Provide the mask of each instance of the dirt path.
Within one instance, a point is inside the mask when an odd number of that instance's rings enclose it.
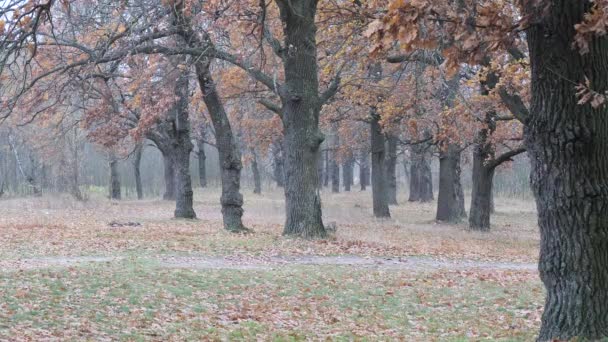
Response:
[[[492,262],[469,260],[441,260],[428,257],[365,257],[350,255],[336,256],[297,255],[299,256],[278,256],[262,258],[250,258],[246,259],[227,257],[165,257],[160,259],[161,265],[165,267],[197,269],[214,269],[265,270],[296,265],[310,265],[325,266],[329,265],[400,270],[421,271],[445,269],[456,269],[460,270],[471,269],[522,270],[531,271],[537,270],[537,265],[530,263],[516,263]]]
[[[330,266],[347,266],[363,268],[393,270],[428,271],[445,269],[456,270],[478,269],[495,270],[510,270],[533,271],[537,270],[537,265],[532,263],[515,263],[467,260],[437,259],[429,257],[412,256],[404,257],[363,257],[354,255],[332,256],[301,255],[293,256],[282,256],[252,257],[240,255],[236,256],[192,256],[188,257],[180,256],[168,256],[146,257],[159,263],[161,267],[192,269],[221,269],[244,270],[269,270],[297,265]],[[46,257],[0,261],[0,271],[7,271],[37,269],[57,267],[72,267],[94,263],[108,263],[119,262],[123,257],[87,256],[77,257]]]

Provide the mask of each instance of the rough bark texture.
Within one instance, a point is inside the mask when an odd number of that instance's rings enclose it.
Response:
[[[133,168],[136,187],[137,197],[139,200],[143,199],[143,191],[141,177],[140,167],[143,149],[143,145],[138,145],[140,146],[137,146],[134,152],[133,159]]]
[[[372,116],[370,126],[371,126],[372,172],[372,188],[373,208],[374,216],[380,218],[385,218],[390,217],[390,213],[389,209],[388,200],[385,163],[385,139],[379,123],[380,117],[375,112]]]
[[[496,129],[496,111],[488,111],[484,117],[484,127],[478,132],[473,152],[473,161],[472,184],[471,202],[469,218],[469,227],[474,230],[487,231],[490,229],[490,221],[492,194],[492,187],[494,172],[494,167],[491,167],[489,161],[494,159],[495,155],[495,150],[490,138]],[[481,82],[481,94],[485,96],[489,95],[490,90],[495,88],[498,82],[498,76],[492,73],[486,77],[485,81]]]
[[[261,186],[261,178],[258,166],[257,157],[256,151],[252,149],[251,151],[252,155],[252,166],[251,164],[252,169],[254,184],[254,191],[252,191],[256,194],[261,194],[262,191]]]
[[[319,153],[319,146],[325,138],[319,129],[319,114],[322,104],[319,95],[318,69],[317,62],[315,17],[317,5],[317,0],[302,0],[298,1],[278,0],[278,5],[283,28],[285,52],[283,58],[285,77],[284,89],[281,94],[282,110],[282,119],[284,128],[286,219],[284,234],[308,238],[323,237],[327,235],[322,221],[321,202],[318,190],[318,177],[316,165]]]
[[[474,230],[486,231],[490,230],[491,196],[494,172],[494,168],[486,165],[488,159],[487,150],[482,149],[484,145],[477,144],[474,149],[473,156],[472,186],[470,211],[469,216],[469,227]]]
[[[427,150],[428,146],[425,144],[412,145],[411,152],[410,177],[410,192],[408,201],[429,202],[434,199],[432,181],[432,177],[429,154]]]
[[[386,139],[387,143],[386,156],[386,171],[387,193],[387,200],[389,205],[397,205],[397,180],[396,176],[397,156],[397,137],[391,134],[387,134]]]
[[[439,187],[436,218],[439,221],[443,221],[455,223],[460,221],[466,215],[464,203],[464,194],[461,179],[461,152],[459,146],[449,145],[445,151],[441,151],[440,156],[440,164]]]
[[[110,199],[121,200],[121,190],[120,177],[118,169],[118,162],[115,158],[111,158],[109,162],[110,175],[109,184],[109,195]]]
[[[234,232],[238,232],[249,231],[242,223],[243,207],[243,197],[240,191],[240,180],[242,165],[240,152],[227,115],[218,93],[209,68],[211,60],[205,58],[201,58],[195,62],[195,66],[199,85],[203,95],[203,99],[209,112],[214,127],[221,171],[222,191],[221,200],[224,228],[229,231]]]
[[[175,200],[176,196],[175,186],[176,182],[174,167],[173,162],[170,156],[168,151],[163,153],[163,150],[158,143],[156,143],[163,155],[164,174],[165,190],[163,196],[163,200]]]
[[[164,200],[176,200],[176,208],[174,212],[174,218],[196,218],[193,206],[193,194],[190,171],[190,154],[193,149],[193,145],[190,138],[190,129],[188,109],[189,96],[188,91],[189,69],[185,67],[174,68],[179,71],[174,87],[174,94],[177,100],[164,119],[159,122],[147,135],[157,146],[163,155],[165,186]],[[177,64],[184,64],[184,59],[176,60]]]
[[[582,82],[589,77],[592,89],[601,93],[605,92],[608,75],[608,39],[593,37],[589,47],[589,53],[582,55],[572,47],[575,26],[592,6],[592,2],[575,0],[553,0],[545,16],[540,16],[542,9],[533,10],[531,1],[524,14],[533,14],[537,21],[527,30],[532,74],[531,82],[532,92],[530,117],[525,130],[526,144],[532,165],[531,184],[536,199],[541,237],[539,271],[547,293],[539,337],[540,341],[580,339],[597,340],[608,337],[608,219],[608,119],[608,107],[593,108],[589,104],[578,105],[573,82]]]
[[[186,67],[179,75],[175,84],[174,93],[178,100],[172,110],[174,145],[172,156],[175,173],[176,185],[176,207],[174,215],[177,218],[197,218],[193,208],[193,194],[190,171],[190,154],[193,149],[193,145],[190,138],[190,127],[188,114],[189,92],[189,71]]]

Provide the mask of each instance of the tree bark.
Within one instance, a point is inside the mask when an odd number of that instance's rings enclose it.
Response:
[[[250,231],[242,224],[243,207],[243,197],[240,191],[240,181],[242,166],[241,155],[226,112],[217,90],[210,71],[210,66],[211,60],[206,58],[200,58],[195,63],[196,73],[203,98],[214,126],[221,170],[222,192],[221,200],[224,228],[231,232],[241,232]]]
[[[257,155],[254,149],[251,149],[252,157],[252,168],[254,184],[254,194],[261,194],[262,190],[261,189],[261,180],[257,159]]]
[[[452,145],[448,145],[447,150],[440,152],[440,164],[439,187],[436,220],[454,223],[459,222],[466,214],[464,203],[464,194],[461,179],[461,152],[459,146]]]
[[[138,200],[144,199],[143,198],[143,191],[141,179],[141,175],[140,168],[143,149],[143,145],[139,144],[136,148],[134,152],[133,166],[134,176],[135,179],[137,196]]]
[[[489,161],[494,159],[495,155],[495,150],[490,138],[496,129],[496,111],[488,111],[484,117],[484,127],[478,132],[473,152],[472,192],[469,219],[469,227],[474,230],[487,231],[490,229],[490,220],[492,197],[492,187],[494,172],[494,167],[490,167]],[[490,91],[495,88],[498,83],[498,76],[491,72],[481,84],[481,95],[488,96]]]
[[[176,192],[176,207],[174,215],[177,218],[186,218],[191,219],[196,217],[193,207],[193,194],[190,170],[190,154],[193,149],[193,145],[190,136],[190,128],[188,108],[189,104],[189,71],[186,66],[179,73],[175,86],[174,91],[177,101],[173,110],[173,131],[174,141],[172,157],[175,172]],[[181,60],[179,63],[183,66],[185,61]]]
[[[389,205],[397,205],[397,180],[396,176],[397,156],[397,137],[391,134],[387,134],[386,137],[387,144],[386,165],[387,194],[387,200]]]
[[[326,233],[322,220],[321,201],[318,190],[318,177],[316,163],[319,156],[319,149],[324,137],[319,128],[319,112],[323,104],[319,95],[318,69],[317,62],[315,17],[317,6],[317,0],[303,0],[295,2],[286,0],[277,1],[283,26],[285,52],[282,56],[285,74],[285,88],[281,95],[282,113],[285,141],[285,175],[286,221],[283,234],[308,238],[325,237]]]
[[[488,167],[486,163],[488,156],[483,149],[481,145],[476,145],[474,149],[472,179],[473,181],[471,197],[471,203],[469,217],[469,227],[474,230],[485,231],[490,231],[491,198],[494,169],[493,167]]]
[[[531,66],[531,82],[532,94],[530,116],[525,128],[525,139],[532,166],[531,184],[536,200],[541,235],[539,269],[541,278],[546,288],[546,298],[539,337],[539,341],[566,340],[599,340],[608,337],[608,195],[608,125],[606,104],[595,109],[590,104],[577,105],[576,89],[571,82],[582,82],[589,77],[591,89],[603,94],[607,89],[608,69],[608,39],[604,36],[591,38],[588,53],[581,55],[577,49],[573,49],[575,26],[592,7],[592,2],[572,0],[553,0],[545,15],[541,15],[543,8],[533,8],[533,2],[528,3],[524,15],[534,15],[537,21],[527,29]]]
[[[118,161],[112,157],[109,161],[110,174],[109,185],[109,195],[110,199],[119,200],[121,199],[121,190],[120,177],[118,169]]]
[[[432,181],[432,176],[429,158],[426,150],[428,147],[424,144],[418,144],[411,147],[410,180],[410,192],[408,201],[429,202],[434,199]]]
[[[380,218],[386,218],[390,217],[390,213],[389,209],[386,177],[385,158],[385,138],[379,122],[380,116],[375,113],[372,113],[371,122],[371,132],[372,166],[372,188],[373,208],[374,216]]]
[[[190,154],[193,149],[193,145],[190,138],[190,128],[188,108],[189,96],[188,86],[189,80],[189,70],[185,65],[184,58],[175,60],[176,64],[182,66],[174,68],[180,73],[176,75],[176,81],[174,87],[174,94],[177,101],[169,111],[166,118],[159,123],[155,128],[148,133],[148,138],[153,140],[163,155],[165,186],[164,200],[176,200],[176,207],[174,213],[174,218],[185,218],[189,219],[196,218],[196,214],[193,208],[193,194],[190,170]]]

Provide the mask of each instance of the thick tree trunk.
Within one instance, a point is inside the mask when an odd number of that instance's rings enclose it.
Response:
[[[175,218],[184,218],[191,219],[196,217],[193,207],[193,194],[190,170],[190,154],[193,149],[193,145],[190,136],[190,128],[188,108],[189,104],[189,70],[185,68],[178,76],[175,86],[174,91],[177,101],[173,109],[174,113],[173,136],[174,136],[173,149],[171,156],[175,173],[176,197],[176,208],[174,214]]]
[[[176,188],[175,190],[176,180],[174,166],[173,161],[168,151],[162,151],[163,156],[164,174],[165,187],[165,191],[163,195],[163,200],[176,200]]]
[[[251,149],[252,157],[253,157],[252,162],[252,169],[254,184],[254,193],[257,194],[261,194],[262,191],[261,186],[261,180],[257,159],[257,155],[254,149]]]
[[[387,142],[386,167],[387,191],[387,200],[389,205],[397,205],[397,180],[396,176],[397,156],[397,137],[391,134],[387,134],[386,138]]]
[[[531,83],[532,93],[530,117],[525,130],[526,144],[531,162],[531,185],[536,199],[541,237],[539,269],[541,278],[546,288],[546,298],[539,337],[539,341],[568,340],[599,340],[608,337],[608,182],[608,119],[608,108],[605,104],[595,109],[590,104],[578,105],[573,82],[582,82],[589,77],[591,89],[603,94],[607,89],[608,69],[608,40],[606,36],[590,38],[589,52],[583,55],[572,47],[575,31],[574,27],[592,7],[592,1],[553,0],[550,7],[533,10],[531,1],[524,14],[532,14],[537,21],[527,29],[532,74]]]
[[[204,147],[205,143],[201,138],[197,143],[198,145],[197,155],[198,159],[199,182],[200,187],[203,188],[207,187],[206,163],[206,156]]]
[[[211,61],[202,57],[195,63],[196,71],[200,88],[203,94],[203,99],[209,112],[215,130],[216,140],[219,156],[219,161],[221,168],[222,192],[221,200],[224,228],[231,232],[243,232],[249,230],[242,224],[243,207],[243,197],[240,191],[240,180],[242,167],[241,156],[227,115],[218,93],[209,68]]]
[[[110,199],[119,200],[121,199],[121,190],[120,177],[118,169],[118,161],[112,157],[109,162],[110,173],[109,186],[109,195]]]
[[[192,150],[193,146],[189,139],[189,134],[187,142],[185,141],[186,137],[182,136],[179,139],[178,148],[175,149],[175,154],[173,158],[175,174],[176,192],[176,208],[174,214],[175,218],[186,218],[190,219],[197,218],[193,208],[193,194],[190,170],[190,153]]]
[[[410,192],[408,201],[429,202],[434,199],[432,183],[432,176],[429,158],[426,150],[427,146],[423,144],[412,146],[411,153],[410,176]]]
[[[134,152],[133,164],[133,168],[136,187],[137,197],[139,200],[143,199],[143,190],[142,185],[140,168],[143,149],[143,145],[138,145],[140,146],[137,146]]]
[[[285,88],[281,95],[283,124],[285,139],[285,174],[286,220],[284,234],[310,238],[323,237],[327,235],[322,221],[321,202],[318,190],[318,177],[316,163],[319,157],[319,150],[324,137],[319,128],[319,113],[322,105],[319,90],[316,43],[316,34],[315,17],[317,4],[317,0],[303,0],[295,2],[286,0],[277,1],[283,26],[285,52],[283,60],[285,75]]]
[[[369,185],[369,176],[370,172],[369,167],[369,156],[367,152],[368,151],[362,151],[360,156],[359,165],[360,190],[365,191],[367,186]]]
[[[464,194],[461,179],[461,156],[460,147],[453,145],[449,145],[446,150],[441,152],[440,157],[439,189],[436,218],[439,221],[443,221],[455,223],[460,221],[466,214],[464,204]]]
[[[379,122],[380,118],[377,114],[373,113],[371,120],[371,133],[372,167],[372,188],[373,208],[374,216],[380,218],[385,218],[390,217],[387,188],[385,161],[385,138]]]
[[[477,145],[474,152],[472,178],[473,181],[471,197],[471,203],[469,217],[469,227],[474,230],[487,231],[490,229],[491,199],[493,178],[494,174],[494,168],[486,165],[487,155],[480,150],[481,146]]]
[[[348,192],[351,191],[351,187],[353,184],[353,175],[354,161],[351,155],[343,164],[342,167],[343,180],[344,190]]]

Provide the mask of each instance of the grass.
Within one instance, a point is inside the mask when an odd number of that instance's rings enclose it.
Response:
[[[535,275],[524,272],[435,272],[414,274],[396,271],[361,270],[336,266],[283,268],[271,271],[191,270],[162,268],[145,258],[135,258],[118,263],[74,268],[5,273],[0,276],[0,295],[2,302],[0,313],[0,339],[21,340],[51,338],[66,340],[200,340],[272,340],[281,341],[329,338],[333,340],[390,340],[406,337],[410,340],[478,340],[482,339],[529,340],[534,338],[542,292]]]
[[[20,341],[73,340],[115,341],[250,340],[292,341],[308,340],[367,341],[404,339],[410,341],[533,340],[537,331],[544,294],[537,273],[526,271],[485,270],[393,270],[330,265],[282,267],[264,270],[192,269],[172,268],[159,262],[159,255],[229,256],[236,259],[282,255],[428,256],[455,259],[535,262],[538,254],[538,234],[533,203],[498,197],[491,233],[468,232],[465,223],[451,225],[434,222],[434,204],[408,203],[401,197],[399,206],[391,207],[392,220],[372,219],[370,193],[323,194],[324,218],[327,222],[336,221],[338,228],[336,236],[328,240],[307,241],[282,237],[281,228],[284,220],[282,196],[278,191],[255,197],[246,190],[244,223],[256,231],[253,235],[235,235],[222,231],[218,189],[195,193],[195,207],[199,220],[173,220],[173,203],[155,200],[111,202],[95,196],[81,204],[67,197],[51,197],[1,200],[0,205],[0,340]],[[79,256],[121,256],[118,261],[85,264],[60,268],[39,258]],[[140,227],[110,228],[109,221],[134,221],[142,223]],[[22,266],[37,262],[35,269]]]

